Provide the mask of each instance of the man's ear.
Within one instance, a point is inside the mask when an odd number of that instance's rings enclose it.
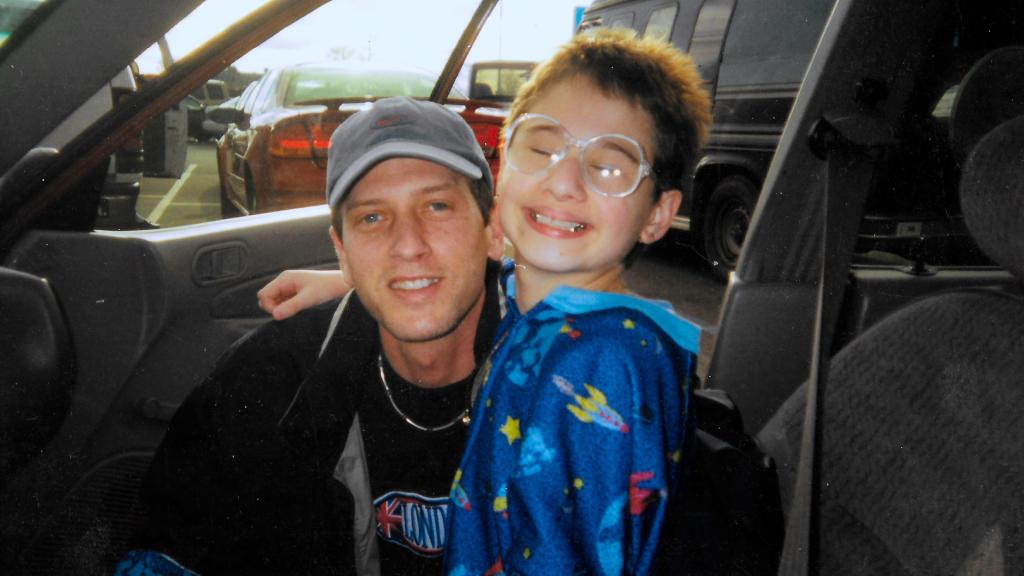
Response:
[[[504,255],[504,236],[499,217],[498,200],[496,197],[490,213],[489,223],[485,231],[487,235],[488,245],[488,257],[493,260],[500,261]]]
[[[347,255],[340,237],[333,225],[329,227],[329,234],[339,262],[339,266],[344,278],[347,283],[352,284],[352,282],[348,272],[349,267],[347,261]]]
[[[667,232],[682,201],[682,191],[675,189],[663,191],[651,210],[649,217],[642,230],[639,239],[641,243],[651,244],[662,238]]]

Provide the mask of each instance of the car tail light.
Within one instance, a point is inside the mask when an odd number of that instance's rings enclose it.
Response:
[[[271,136],[270,151],[272,156],[283,158],[304,159],[322,159],[326,157],[331,134],[318,124],[310,124],[303,122],[295,122],[274,129]]]
[[[500,125],[492,124],[472,123],[471,125],[477,140],[483,151],[485,158],[490,159],[497,158],[499,149],[501,128]]]

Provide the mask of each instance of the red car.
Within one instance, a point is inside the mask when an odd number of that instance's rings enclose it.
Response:
[[[234,107],[219,108],[210,112],[211,119],[230,126],[219,141],[217,154],[221,188],[221,208],[225,217],[313,205],[324,202],[327,148],[331,134],[344,119],[379,98],[398,95],[427,99],[433,91],[437,77],[417,70],[367,67],[352,63],[328,63],[291,65],[269,71],[247,88]],[[470,101],[454,90],[447,104],[461,114],[473,128],[496,175],[498,165],[498,144],[503,114],[494,102]]]

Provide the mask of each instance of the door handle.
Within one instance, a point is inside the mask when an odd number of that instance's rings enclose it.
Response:
[[[193,276],[198,285],[205,285],[241,276],[247,268],[247,250],[243,244],[237,242],[206,247],[198,251],[193,263]]]

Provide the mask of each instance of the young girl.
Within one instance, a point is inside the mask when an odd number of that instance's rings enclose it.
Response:
[[[544,574],[650,572],[667,501],[677,493],[693,431],[689,387],[700,330],[660,305],[626,294],[623,272],[638,244],[649,244],[663,237],[680,203],[682,189],[710,125],[710,105],[693,62],[666,44],[608,32],[576,38],[540,67],[513,103],[506,132],[505,155],[498,188],[500,225],[515,250],[515,263],[505,281],[508,306],[475,406],[468,444],[453,485],[446,568],[450,574],[521,573]]]
[[[503,163],[498,186],[498,214],[503,232],[515,249],[515,264],[507,263],[505,284],[508,307],[476,398],[468,444],[453,483],[445,564],[447,574],[537,573],[543,574],[651,572],[668,499],[676,496],[694,439],[690,389],[699,336],[698,328],[673,314],[666,306],[628,295],[622,274],[640,245],[653,243],[666,233],[710,125],[710,103],[693,62],[665,42],[634,39],[629,32],[605,32],[577,37],[536,70],[514,101],[507,123]],[[321,283],[320,294],[330,296],[332,290]]]

